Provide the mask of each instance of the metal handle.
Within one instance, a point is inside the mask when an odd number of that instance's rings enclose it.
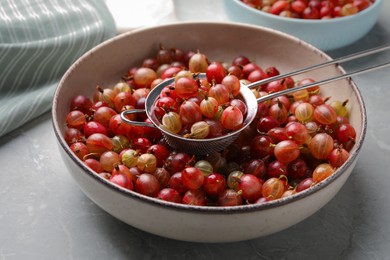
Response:
[[[246,86],[251,89],[264,84],[274,81],[306,72],[328,66],[334,64],[349,61],[370,55],[388,50],[389,48],[390,50],[390,45],[385,45],[383,46],[382,46],[363,51],[345,56],[338,58],[322,63],[314,65],[304,68],[287,73],[268,78],[251,83]]]
[[[300,86],[294,87],[289,89],[283,90],[266,95],[257,99],[258,103],[277,97],[301,90],[309,88],[317,85],[321,85],[347,78],[361,74],[384,68],[390,66],[390,62],[387,62],[382,64],[367,68],[362,69],[354,72],[344,74],[334,77],[315,82]]]
[[[146,112],[145,109],[129,109],[129,110],[122,111],[120,115],[122,120],[127,123],[132,125],[149,127],[156,128],[157,128],[154,124],[146,122],[143,122],[131,120],[127,118],[126,119],[126,115],[133,114],[141,113],[145,113]]]

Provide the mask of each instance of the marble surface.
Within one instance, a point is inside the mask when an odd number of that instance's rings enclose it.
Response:
[[[177,241],[155,236],[136,229],[117,220],[102,210],[84,195],[68,173],[60,157],[52,128],[50,112],[0,139],[0,253],[0,260],[17,259],[194,259],[390,259],[390,209],[389,205],[390,189],[390,178],[389,174],[390,162],[390,117],[388,113],[390,93],[390,76],[388,69],[354,77],[363,95],[368,113],[368,128],[365,142],[357,165],[350,178],[336,197],[318,212],[302,222],[284,231],[265,237],[236,243],[218,244],[206,244]],[[384,1],[383,9],[378,22],[370,33],[358,42],[345,48],[329,52],[332,57],[337,57],[390,42],[390,1]],[[214,20],[221,21],[226,19],[220,1],[189,1],[175,0],[176,14],[179,20]],[[355,62],[345,63],[344,68],[348,71],[390,60],[390,53],[385,53]],[[204,9],[206,3],[214,6]]]

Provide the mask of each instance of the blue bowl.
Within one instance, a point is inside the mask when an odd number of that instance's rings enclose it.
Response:
[[[287,33],[307,42],[324,51],[332,50],[346,46],[360,39],[370,31],[377,21],[383,0],[377,0],[368,8],[354,15],[338,18],[319,20],[313,20],[283,17],[267,13],[248,6],[239,0],[224,0],[224,6],[227,14],[230,19],[236,22],[247,23],[266,27]]]

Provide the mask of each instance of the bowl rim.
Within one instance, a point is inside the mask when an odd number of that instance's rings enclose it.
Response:
[[[234,26],[242,28],[246,27],[275,34],[301,45],[326,58],[331,59],[326,53],[308,43],[288,34],[272,29],[260,26],[231,22],[189,21],[191,22],[173,22],[162,25],[152,26],[141,28],[118,35],[99,44],[85,53],[70,66],[61,79],[56,88],[53,98],[52,111],[52,125],[57,140],[61,147],[73,162],[82,169],[84,174],[96,181],[98,185],[103,185],[107,188],[129,198],[145,203],[165,209],[174,210],[182,212],[192,212],[202,214],[231,214],[246,213],[270,209],[286,205],[303,199],[314,193],[318,192],[338,178],[344,173],[346,169],[354,163],[358,156],[366,135],[367,121],[367,115],[365,105],[360,91],[352,79],[349,80],[349,84],[359,101],[359,105],[362,112],[361,117],[362,126],[361,133],[350,155],[349,159],[330,176],[321,182],[310,188],[287,197],[260,204],[251,204],[235,206],[199,206],[182,204],[165,201],[147,196],[124,188],[117,185],[97,174],[72,153],[61,132],[61,127],[57,117],[56,110],[61,89],[69,75],[74,71],[83,60],[91,56],[100,49],[112,43],[142,32],[167,27],[196,25],[210,26],[210,25],[227,27]],[[341,73],[345,73],[344,69],[338,64],[337,68]]]
[[[276,21],[295,23],[298,25],[306,24],[310,25],[314,25],[325,24],[330,25],[335,24],[339,22],[355,20],[356,19],[360,19],[365,15],[373,10],[382,3],[382,0],[376,0],[372,5],[356,14],[342,17],[338,17],[329,19],[307,19],[288,17],[284,17],[277,15],[271,14],[257,9],[249,6],[245,4],[240,0],[223,0],[227,3],[230,2],[235,3],[240,6],[244,9],[256,15],[260,15],[268,18],[278,20]]]

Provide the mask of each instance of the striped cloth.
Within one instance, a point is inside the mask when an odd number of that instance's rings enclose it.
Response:
[[[103,0],[0,0],[0,136],[8,133],[51,109],[53,95],[58,81],[73,62],[85,52],[101,42],[115,35],[116,29],[114,21]]]

